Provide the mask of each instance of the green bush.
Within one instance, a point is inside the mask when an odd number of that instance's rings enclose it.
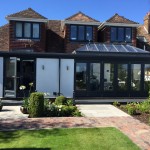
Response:
[[[144,113],[150,113],[150,100],[146,100],[142,102],[141,101],[139,108],[140,111]]]
[[[31,93],[29,100],[29,116],[32,117],[42,117],[44,113],[44,97],[43,93],[35,92],[36,93]]]
[[[128,114],[133,115],[135,115],[137,111],[137,104],[135,103],[128,103],[126,106],[126,108],[128,112]]]
[[[118,101],[114,101],[113,104],[115,106],[120,106],[120,103]]]
[[[67,105],[67,98],[64,96],[58,96],[55,100],[55,104],[58,105]]]
[[[60,108],[62,109],[58,109],[61,111],[61,116],[67,116],[65,117],[73,116],[73,114],[77,109],[77,107],[75,106],[65,106],[65,105]]]
[[[23,101],[23,107],[28,109],[29,105],[29,98],[27,97],[28,98],[24,98]]]
[[[59,110],[58,106],[53,103],[51,104],[49,104],[45,110],[45,116],[50,117],[58,117],[59,115]]]

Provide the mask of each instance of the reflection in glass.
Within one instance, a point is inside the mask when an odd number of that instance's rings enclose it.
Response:
[[[24,37],[26,38],[30,38],[31,36],[31,23],[24,23]]]
[[[104,65],[104,90],[107,91],[113,91],[114,87],[113,85],[114,83],[114,64],[106,63]]]
[[[126,64],[118,64],[118,90],[124,91],[127,90],[127,85],[128,71],[128,65]]]
[[[33,26],[33,38],[39,38],[40,34],[39,30],[40,28],[39,24],[38,23],[34,23]]]
[[[71,25],[71,35],[70,39],[73,40],[77,40],[77,26]]]
[[[100,86],[100,63],[90,63],[90,91],[95,91],[99,90]]]
[[[141,90],[140,89],[141,74],[141,64],[131,64],[131,86],[132,90],[137,91]]]
[[[79,26],[78,29],[78,40],[82,40],[80,41],[84,40],[84,26]]]
[[[124,41],[124,28],[118,28],[118,41],[120,42]]]
[[[131,28],[126,28],[126,32],[125,39],[126,42],[131,42],[131,35],[132,31]]]
[[[76,63],[76,90],[86,90],[86,69],[87,71],[86,63]]]
[[[92,37],[93,31],[91,26],[87,26],[86,29],[86,40],[91,41],[93,40],[93,35]]]
[[[16,65],[15,60],[11,59],[13,60],[9,59],[6,59],[6,79],[5,83],[6,81],[5,85],[5,89],[8,90],[15,90],[15,78],[16,74],[15,65]]]
[[[144,79],[145,83],[144,86],[144,90],[148,92],[149,91],[150,79],[150,64],[145,64],[144,72],[145,74],[144,75]]]
[[[22,23],[18,23],[17,21],[16,26],[16,37],[22,37]]]
[[[113,27],[111,27],[111,41],[117,41],[117,28]]]

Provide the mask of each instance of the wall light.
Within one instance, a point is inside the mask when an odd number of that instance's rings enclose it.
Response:
[[[44,64],[43,66],[42,64],[42,70],[46,69],[45,68]]]
[[[67,64],[66,69],[67,70],[69,70],[69,66]]]

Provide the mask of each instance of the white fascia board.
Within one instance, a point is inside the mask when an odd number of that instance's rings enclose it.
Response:
[[[99,29],[103,28],[105,26],[113,26],[126,27],[139,27],[141,25],[139,24],[133,24],[119,23],[111,23],[105,22],[101,24],[98,28]]]
[[[73,21],[66,20],[62,21],[63,23],[64,24],[69,24],[82,25],[93,25],[98,26],[102,23],[98,22],[89,22],[77,21]]]
[[[12,17],[6,17],[6,18],[9,22],[10,20],[19,21],[24,21],[37,22],[48,22],[48,19],[42,19],[30,18],[26,18]]]

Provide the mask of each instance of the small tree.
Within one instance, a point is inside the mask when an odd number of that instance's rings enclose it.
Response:
[[[42,117],[44,113],[44,97],[43,93],[35,92],[36,93],[31,93],[29,100],[29,116],[32,117]]]

